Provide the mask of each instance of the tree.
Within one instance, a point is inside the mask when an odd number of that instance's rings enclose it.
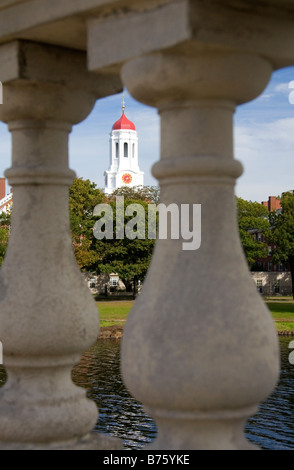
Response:
[[[292,282],[292,294],[294,299],[294,193],[290,192],[285,192],[281,198],[281,210],[271,214],[270,218],[271,224],[271,235],[270,239],[275,248],[272,251],[272,258],[274,263],[282,262],[283,263],[288,263],[291,274]]]
[[[106,200],[106,196],[102,190],[96,188],[96,184],[92,182],[88,179],[83,181],[83,178],[75,178],[73,183],[69,189],[69,205],[70,213],[84,219],[92,219],[93,215],[93,209],[97,204],[102,203]]]
[[[0,266],[2,265],[5,255],[7,249],[10,231],[10,214],[7,214],[3,212],[0,215]]]
[[[123,186],[115,190],[110,197],[111,200],[116,196],[123,196],[127,199],[137,200],[141,200],[149,203],[153,203],[158,204],[160,195],[160,188],[157,186],[142,186],[137,186],[129,187],[127,186]]]
[[[93,229],[96,219],[93,215],[94,208],[97,204],[105,202],[106,198],[104,192],[101,190],[96,188],[96,184],[87,179],[87,181],[77,177],[69,189],[69,204],[70,224],[72,236],[74,252],[79,267],[83,270],[90,270],[92,266],[95,266],[99,258],[99,254],[95,251],[95,240],[93,236]]]
[[[138,221],[134,225],[132,230],[134,233],[141,230],[141,234],[145,234],[143,239],[137,238],[131,239],[125,236],[122,238],[116,238],[116,227],[117,223],[116,214],[117,200],[112,200],[108,203],[112,209],[113,217],[113,239],[104,238],[96,241],[96,251],[99,255],[99,259],[96,266],[96,273],[117,273],[127,287],[132,286],[134,295],[135,296],[137,292],[138,281],[143,281],[146,275],[151,259],[153,250],[155,243],[155,239],[148,239],[148,203],[142,200],[124,199],[124,233],[129,222],[135,222],[136,217]],[[144,214],[142,218],[137,217],[139,210],[130,216],[125,215],[125,209],[131,204],[136,204],[143,209]]]
[[[150,187],[119,188],[114,194],[107,198],[101,190],[97,189],[95,184],[77,177],[69,190],[69,200],[70,222],[75,256],[79,266],[82,270],[108,274],[117,273],[128,289],[132,288],[135,296],[137,289],[138,281],[143,281],[147,272],[151,258],[155,240],[148,240],[148,202],[154,202],[158,196],[158,189]],[[132,216],[125,216],[125,208],[131,204],[137,204],[143,208],[144,217],[143,217],[144,233],[145,238],[141,239],[137,238],[131,239],[125,236],[121,238],[116,238],[116,206],[117,202],[115,196],[124,196],[124,207],[123,230],[132,219],[136,218],[136,213]],[[111,208],[113,215],[113,225],[114,239],[105,238],[99,239],[95,238],[93,231],[95,224],[99,219],[104,217],[105,212],[102,211],[100,216],[93,216],[94,207],[100,204],[106,204]],[[138,225],[134,224],[134,232],[138,229]],[[129,197],[136,197],[135,199]]]
[[[258,258],[263,258],[267,256],[268,246],[266,242],[254,238],[253,233],[255,231],[261,233],[266,240],[269,236],[270,223],[269,222],[269,213],[266,207],[257,202],[247,201],[241,198],[237,198],[238,226],[242,245],[250,270]]]

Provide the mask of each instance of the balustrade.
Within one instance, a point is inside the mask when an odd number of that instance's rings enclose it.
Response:
[[[150,268],[141,293],[127,321],[123,334],[122,367],[124,380],[131,393],[142,403],[158,425],[158,436],[150,449],[242,449],[255,447],[244,439],[243,430],[246,419],[257,411],[257,404],[266,398],[275,386],[279,371],[279,357],[277,337],[273,322],[251,279],[238,235],[234,190],[235,179],[242,173],[242,165],[233,158],[232,121],[235,105],[253,98],[263,90],[271,75],[272,68],[269,62],[254,55],[205,51],[188,57],[163,53],[151,54],[127,62],[122,69],[122,78],[130,93],[141,102],[157,107],[161,118],[161,160],[153,166],[153,173],[160,183],[162,204],[201,204],[201,246],[194,250],[183,250],[183,240],[158,240]],[[190,231],[194,223],[190,220]]]
[[[0,119],[7,123],[12,136],[12,165],[5,174],[13,190],[12,228],[7,253],[0,272],[0,285],[1,339],[4,345],[4,362],[8,376],[7,382],[0,391],[0,449],[50,449],[117,448],[121,445],[102,434],[90,434],[97,420],[97,406],[86,397],[86,391],[74,385],[71,379],[71,369],[78,361],[83,351],[96,341],[99,329],[99,320],[96,306],[74,258],[69,226],[68,189],[76,173],[68,168],[68,136],[73,125],[86,117],[94,105],[97,97],[120,89],[120,81],[109,77],[108,83],[88,73],[84,54],[27,43],[16,42],[0,48],[0,60],[9,56],[10,78],[4,81],[4,103],[0,108]]]
[[[26,1],[7,2],[0,10],[0,79],[3,84],[3,102],[0,106],[0,119],[7,123],[12,134],[12,167],[5,173],[13,189],[12,231],[7,255],[0,273],[0,338],[3,343],[8,380],[0,392],[0,448],[119,448],[119,443],[97,434],[95,439],[90,432],[97,419],[97,409],[71,381],[70,371],[82,352],[96,339],[98,332],[97,311],[74,260],[68,222],[67,192],[74,175],[67,163],[68,136],[72,125],[87,117],[97,98],[120,91],[121,81],[138,101],[157,108],[161,118],[161,159],[152,169],[161,186],[161,203],[201,204],[201,245],[193,250],[183,250],[182,240],[158,240],[146,281],[126,324],[122,349],[122,372],[127,387],[155,419],[160,432],[151,449],[235,449],[252,448],[243,435],[244,422],[257,410],[257,404],[268,396],[278,379],[279,367],[278,341],[272,320],[253,284],[243,255],[237,228],[234,186],[243,166],[233,157],[233,115],[236,106],[257,97],[266,86],[273,70],[294,63],[293,40],[293,7],[288,0],[264,2],[167,0],[60,1],[55,7],[48,1],[41,2]]]

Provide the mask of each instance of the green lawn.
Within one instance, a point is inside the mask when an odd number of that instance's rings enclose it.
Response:
[[[294,303],[294,300],[292,296],[265,296],[264,299],[267,302],[275,302],[282,303],[286,302],[290,303]]]
[[[276,323],[277,331],[285,331],[294,330],[294,302],[293,298],[289,297],[273,298],[274,297],[265,299],[267,305],[272,314],[273,317]]]
[[[294,303],[290,304],[291,303],[287,304],[275,302],[266,302],[267,305],[269,309],[272,313],[274,318],[278,320],[281,319],[292,319],[294,322]]]
[[[133,305],[134,301],[101,301],[96,303],[99,311],[100,321],[100,327],[118,325],[123,326],[126,320],[128,314]],[[285,298],[281,297],[277,298],[266,298],[265,301],[272,314],[274,320],[278,331],[283,331],[294,330],[294,300],[290,297]]]
[[[126,320],[128,314],[134,302],[135,301],[109,301],[103,302],[96,302],[99,312],[100,320],[100,325],[101,327],[117,325],[123,326]]]

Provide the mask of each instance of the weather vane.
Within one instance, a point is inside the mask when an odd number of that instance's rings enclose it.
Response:
[[[122,94],[122,108],[124,111],[125,107],[124,93],[124,91]]]

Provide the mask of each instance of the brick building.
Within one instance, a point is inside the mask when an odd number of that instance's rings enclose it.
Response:
[[[262,201],[262,203],[260,203],[266,207],[267,207],[268,211],[271,212],[281,209],[281,200],[279,197],[273,196],[269,196],[268,201]]]
[[[11,211],[12,205],[12,192],[6,195],[6,182],[5,178],[0,178],[0,215],[3,211],[4,212],[6,213]]]
[[[292,291],[291,275],[288,265],[284,263],[273,264],[271,252],[275,247],[268,243],[268,252],[267,257],[258,259],[252,269],[252,277],[257,286],[257,290],[264,295],[291,295]],[[281,209],[281,197],[269,196],[267,201],[262,201],[262,205],[266,206],[269,212],[280,211]],[[267,240],[258,228],[250,231],[250,232],[255,240],[263,242],[267,242]]]

